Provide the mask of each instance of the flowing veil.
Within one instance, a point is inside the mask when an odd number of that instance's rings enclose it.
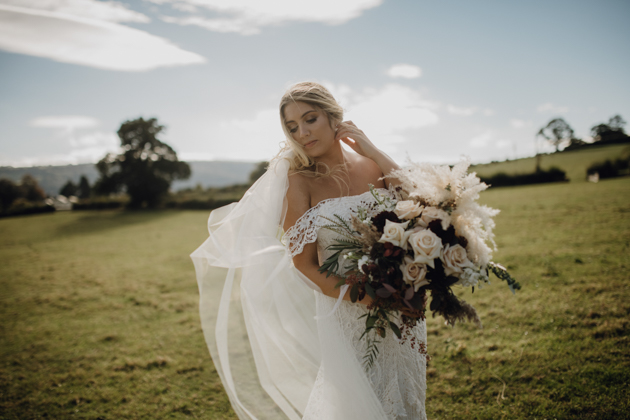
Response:
[[[290,151],[272,161],[267,171],[245,194],[239,202],[213,211],[208,222],[209,238],[190,255],[195,266],[200,295],[200,315],[205,338],[213,361],[234,410],[240,419],[302,419],[318,374],[325,369],[324,399],[328,406],[331,419],[356,419],[377,420],[386,418],[380,403],[352,350],[341,336],[342,331],[332,315],[317,318],[316,295],[322,290],[294,267],[291,255],[281,241],[283,232],[281,228],[285,217]]]

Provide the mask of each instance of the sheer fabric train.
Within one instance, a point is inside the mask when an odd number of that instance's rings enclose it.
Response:
[[[331,419],[383,420],[386,415],[362,367],[353,352],[349,352],[340,336],[344,333],[328,318],[315,319],[317,314],[315,294],[320,292],[319,288],[294,267],[288,250],[281,242],[282,226],[286,211],[285,197],[288,186],[288,161],[281,156],[272,161],[268,170],[246,193],[240,202],[213,211],[208,222],[209,237],[191,256],[195,266],[200,294],[200,315],[205,338],[214,363],[234,410],[240,419],[302,419],[320,367],[326,368],[325,400],[330,403]],[[318,321],[320,329],[325,328],[326,334],[318,335]]]

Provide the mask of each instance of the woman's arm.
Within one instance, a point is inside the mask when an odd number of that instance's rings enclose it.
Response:
[[[374,161],[379,167],[386,178],[386,182],[396,185],[401,182],[395,178],[390,178],[386,176],[392,171],[401,168],[390,157],[375,146],[368,138],[363,131],[358,128],[352,121],[338,123],[336,134],[336,138],[342,141],[352,148],[357,153]]]
[[[337,276],[332,276],[326,277],[326,274],[319,272],[319,264],[316,243],[310,243],[305,245],[301,253],[293,257],[293,261],[296,268],[320,288],[323,294],[334,298],[338,298],[340,289],[334,287],[341,279]],[[293,175],[289,177],[289,187],[287,193],[287,202],[288,206],[284,224],[284,230],[286,231],[297,222],[297,221],[310,207],[310,194],[309,194],[306,181],[299,175]],[[372,300],[367,295],[364,299],[358,302],[368,305]],[[346,293],[342,299],[350,301],[349,293]]]

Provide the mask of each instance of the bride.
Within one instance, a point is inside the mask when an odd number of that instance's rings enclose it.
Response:
[[[307,420],[346,419],[400,420],[425,419],[426,354],[418,351],[426,346],[426,329],[424,321],[412,329],[410,339],[400,342],[391,332],[378,344],[379,354],[369,367],[365,363],[366,344],[360,337],[365,325],[362,317],[371,301],[369,297],[352,304],[346,286],[335,288],[340,278],[319,273],[318,268],[331,253],[327,248],[339,234],[325,228],[328,219],[338,217],[348,220],[358,207],[368,208],[376,202],[368,189],[370,184],[388,194],[388,187],[397,180],[385,177],[399,166],[376,147],[354,123],[343,120],[343,110],[326,88],[316,83],[304,82],[290,87],[280,101],[280,121],[286,137],[286,145],[271,163],[266,173],[246,193],[240,202],[213,211],[208,222],[210,236],[191,256],[195,265],[200,293],[200,314],[205,337],[214,363],[234,410],[240,419],[303,419]],[[342,141],[356,153],[343,149]]]

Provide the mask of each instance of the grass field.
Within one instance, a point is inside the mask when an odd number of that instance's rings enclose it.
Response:
[[[567,151],[559,153],[554,153],[546,155],[541,155],[540,165],[542,169],[548,169],[553,166],[558,167],[566,172],[567,176],[571,182],[586,182],[586,170],[592,163],[599,162],[609,159],[614,159],[619,158],[622,152],[630,153],[630,145],[626,144],[619,145],[610,145],[599,147],[591,147],[581,150]],[[502,171],[508,174],[515,174],[530,173],[534,171],[536,167],[536,159],[532,157],[515,160],[477,165],[471,167],[471,171],[475,171],[479,176],[491,176]]]
[[[235,419],[204,344],[197,313],[198,294],[192,264],[187,256],[206,238],[207,212],[123,212],[107,211],[63,213],[0,219],[0,419],[63,418],[100,419],[168,418]],[[428,370],[427,413],[430,419],[630,419],[630,274],[630,178],[591,183],[578,182],[490,190],[482,195],[482,202],[502,210],[496,219],[499,250],[495,259],[506,264],[524,287],[514,296],[497,280],[480,291],[461,290],[461,295],[478,308],[485,326],[481,331],[468,324],[448,328],[438,319],[428,318],[429,350],[433,358]]]

